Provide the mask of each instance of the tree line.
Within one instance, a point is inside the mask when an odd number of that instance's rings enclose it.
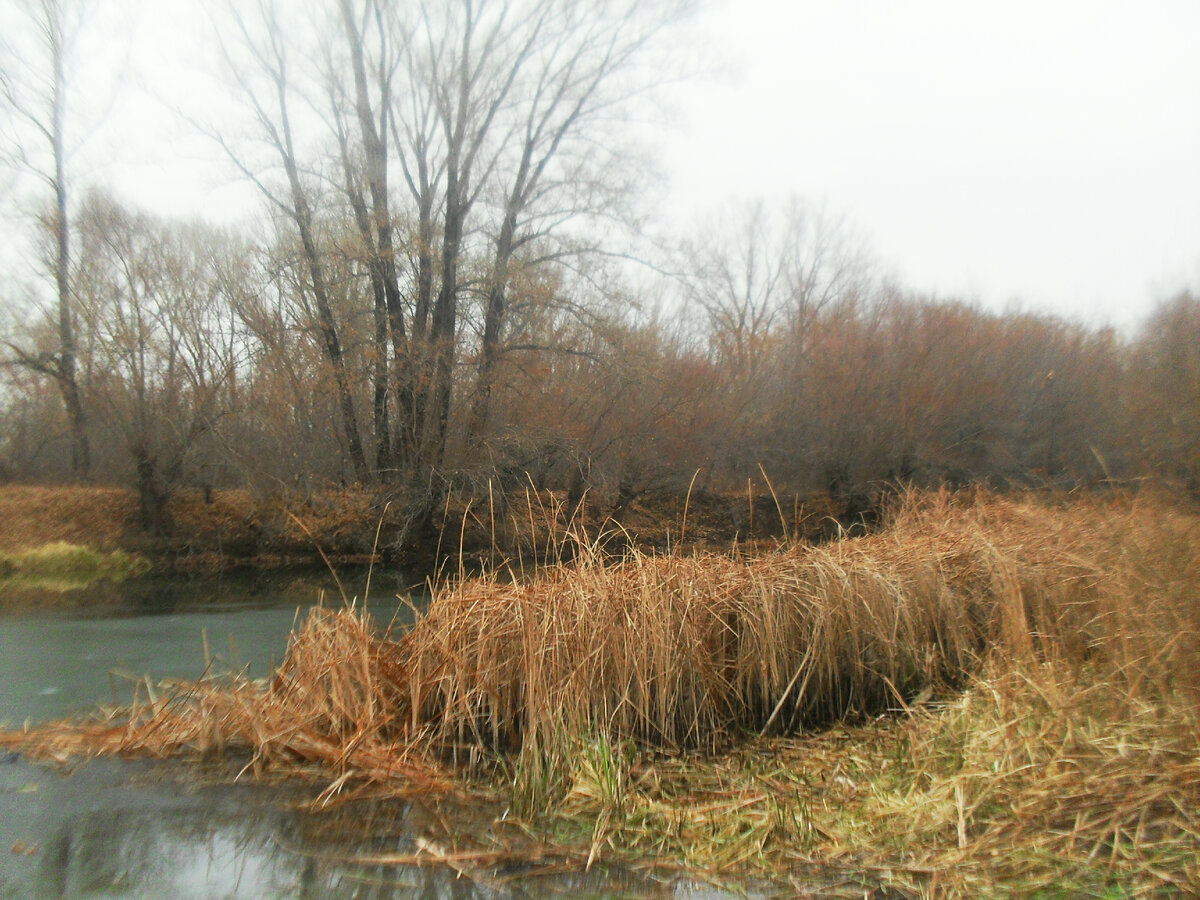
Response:
[[[1155,474],[1200,494],[1200,300],[1186,292],[1161,305],[1132,337],[1029,312],[995,313],[963,301],[915,295],[877,275],[871,256],[845,223],[800,199],[727,206],[704,225],[640,251],[660,275],[630,265],[651,173],[628,122],[654,118],[655,86],[674,61],[688,2],[462,0],[395,5],[381,0],[335,0],[304,16],[271,1],[234,5],[216,20],[219,69],[238,122],[196,123],[262,196],[263,224],[236,230],[155,217],[99,189],[70,192],[64,140],[69,38],[64,0],[40,0],[30,18],[46,63],[31,86],[9,68],[1,84],[16,127],[6,136],[14,158],[40,174],[52,200],[38,227],[45,285],[5,297],[0,462],[4,476],[24,480],[124,481],[137,487],[147,529],[170,531],[168,500],[182,486],[283,491],[361,483],[402,501],[420,523],[451,489],[487,491],[533,486],[616,509],[649,492],[685,490],[699,469],[704,487],[731,491],[763,473],[793,491],[846,495],[884,482],[1070,485]]]

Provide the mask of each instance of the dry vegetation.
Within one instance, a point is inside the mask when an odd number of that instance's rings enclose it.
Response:
[[[22,553],[65,542],[101,552],[124,550],[152,560],[159,567],[207,571],[239,566],[265,568],[324,559],[350,564],[384,560],[428,572],[452,559],[479,568],[509,557],[542,564],[574,549],[566,540],[568,533],[587,531],[595,535],[600,526],[590,508],[569,508],[564,492],[492,489],[485,483],[448,491],[428,523],[414,523],[412,509],[421,505],[402,492],[347,486],[319,490],[255,492],[244,489],[201,490],[192,488],[175,491],[167,506],[171,534],[150,535],[140,530],[136,492],[117,487],[0,485],[0,553]],[[785,533],[811,539],[825,538],[856,519],[855,512],[827,495],[789,496],[782,518],[770,494],[751,497],[665,492],[630,503],[623,513],[619,533],[606,536],[610,549],[622,541],[644,548],[679,547],[681,521],[686,521],[687,547],[727,547],[735,541],[770,540]]]
[[[139,553],[159,563],[191,569],[221,568],[233,565],[275,566],[300,559],[318,559],[319,552],[343,562],[368,554],[384,507],[374,491],[353,487],[315,492],[257,493],[242,489],[215,490],[183,489],[175,491],[167,507],[172,527],[169,534],[148,535],[140,526],[136,492],[122,487],[5,485],[0,485],[0,553],[26,553],[64,542],[104,553],[121,550]]]
[[[408,634],[392,637],[356,610],[317,611],[297,629],[285,661],[269,684],[213,679],[173,688],[107,720],[8,735],[3,742],[52,753],[248,753],[247,769],[319,769],[331,795],[354,783],[499,798],[544,837],[593,859],[662,857],[723,874],[765,873],[811,886],[814,871],[887,884],[922,895],[1026,894],[1055,883],[1064,895],[1116,896],[1200,890],[1200,687],[1194,675],[1200,665],[1200,518],[1161,499],[1040,499],[938,494],[907,498],[879,533],[816,547],[783,547],[749,557],[709,554],[607,558],[598,548],[525,579],[498,575],[443,587]]]
[[[105,551],[117,548],[138,532],[137,501],[132,492],[124,488],[110,487],[4,485],[0,487],[0,551],[17,551],[58,542],[86,545]]]

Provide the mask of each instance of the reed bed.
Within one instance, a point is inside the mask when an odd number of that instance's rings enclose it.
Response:
[[[653,555],[630,553],[616,564],[593,551],[526,582],[494,576],[470,580],[439,594],[405,640],[402,651],[409,680],[408,710],[412,729],[427,728],[435,741],[513,749],[560,734],[603,732],[670,749],[717,748],[744,732],[782,733],[902,706],[923,691],[963,685],[988,651],[1083,659],[1103,637],[1107,580],[1103,561],[1083,555],[1080,541],[1044,533],[1048,511],[995,500],[967,507],[945,496],[909,501],[882,534],[811,547],[784,548],[744,558],[735,554]]]
[[[570,561],[523,579],[501,572],[440,587],[408,633],[390,636],[354,607],[315,611],[297,628],[283,664],[268,682],[209,678],[154,694],[112,718],[3,736],[0,743],[54,753],[242,753],[250,771],[321,771],[329,797],[350,783],[498,798],[527,819],[545,822],[596,857],[658,855],[712,870],[794,873],[838,865],[922,895],[1003,893],[998,876],[1026,891],[1050,876],[1083,892],[1200,890],[1200,601],[1200,518],[1164,500],[959,496],[940,493],[904,497],[879,533],[816,546],[784,546],[757,553],[607,556],[594,545],[577,548]]]

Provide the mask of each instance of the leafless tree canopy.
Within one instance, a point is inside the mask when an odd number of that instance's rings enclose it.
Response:
[[[147,528],[170,531],[166,500],[179,485],[371,484],[412,504],[416,522],[449,484],[523,484],[606,499],[614,508],[654,489],[685,489],[699,468],[704,486],[731,490],[764,472],[794,490],[848,494],[887,481],[1069,484],[1152,473],[1200,491],[1198,300],[1187,291],[1162,305],[1137,335],[1126,337],[1041,315],[991,313],[955,299],[920,297],[882,279],[866,244],[846,219],[796,197],[726,205],[657,251],[652,279],[624,259],[642,221],[652,173],[632,123],[654,120],[661,82],[685,65],[679,51],[691,3],[576,0],[332,0],[316,5],[257,0],[214,11],[214,86],[231,97],[229,117],[196,124],[261,195],[268,226],[241,234],[149,216],[101,190],[70,190],[68,91],[73,29],[88,27],[66,0],[39,0],[25,16],[41,62],[0,68],[7,170],[35,171],[41,179],[41,281],[5,297],[0,452],[4,474],[27,479],[116,479],[137,484]]]

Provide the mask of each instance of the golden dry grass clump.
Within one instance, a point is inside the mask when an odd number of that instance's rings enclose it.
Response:
[[[1188,656],[1153,646],[1159,635],[1169,634],[1180,652],[1187,640],[1173,618],[1188,611],[1140,574],[1131,557],[1164,552],[1158,533],[1185,531],[1172,543],[1185,547],[1196,523],[1156,510],[1078,502],[1058,510],[1038,502],[992,498],[972,503],[938,495],[908,500],[881,534],[741,558],[732,555],[648,556],[634,552],[615,564],[593,553],[524,581],[477,578],[440,593],[404,641],[410,723],[442,741],[516,748],[529,738],[600,731],[669,747],[715,746],[742,731],[786,732],[850,715],[900,707],[924,690],[963,685],[988,651],[1029,659],[1065,658],[1080,664],[1102,652],[1139,679]],[[1164,602],[1144,603],[1148,589]]]

